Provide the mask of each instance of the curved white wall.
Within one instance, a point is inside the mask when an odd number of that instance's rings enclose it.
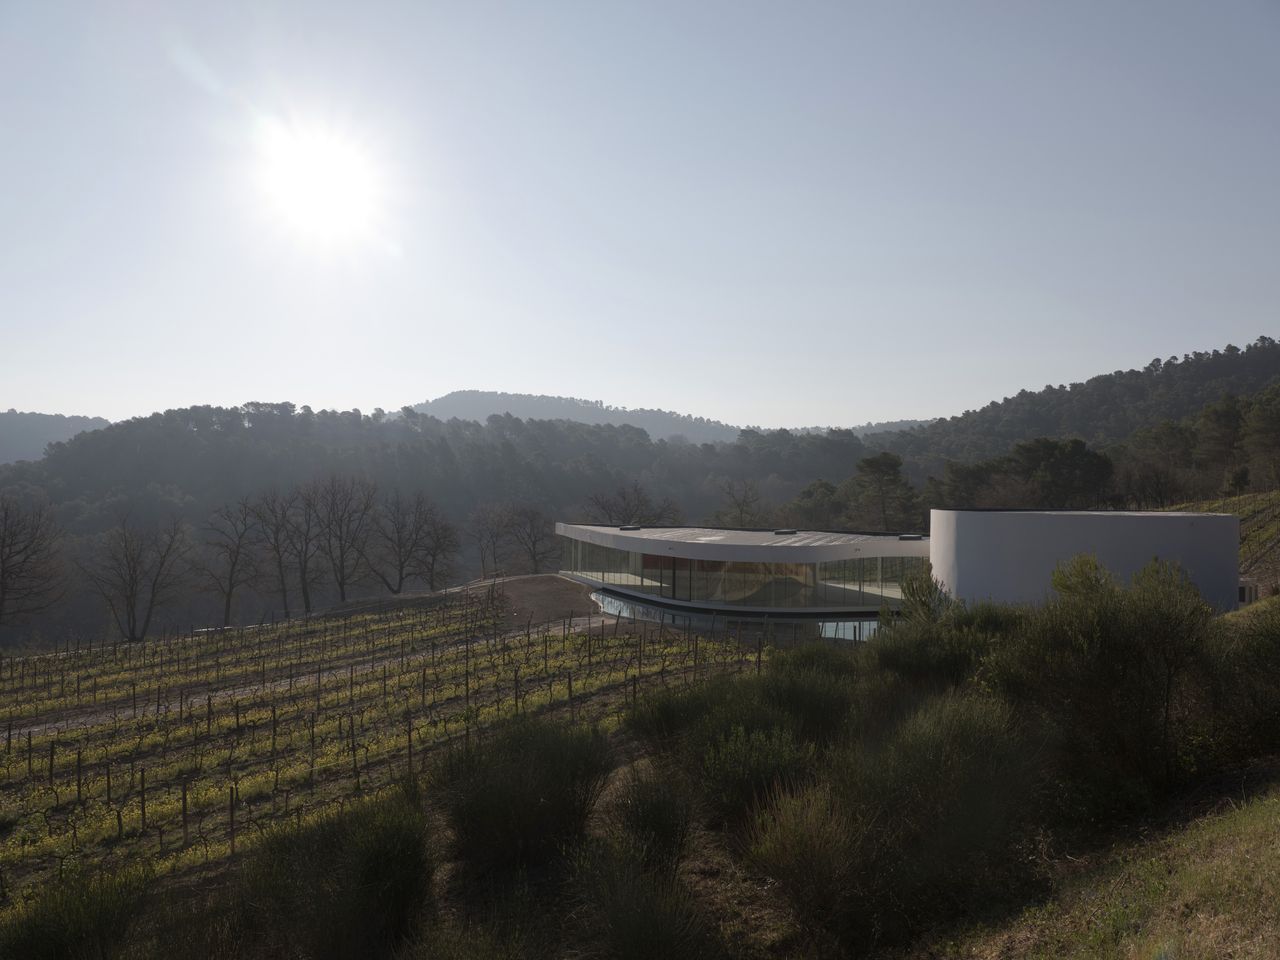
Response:
[[[979,511],[931,510],[929,553],[933,574],[953,596],[968,601],[991,600],[1020,603],[1040,603],[1051,594],[1051,574],[1060,563],[1080,554],[1090,554],[1123,581],[1155,558],[1180,564],[1207,602],[1219,610],[1236,609],[1238,597],[1239,519],[1225,514],[1089,512]]]

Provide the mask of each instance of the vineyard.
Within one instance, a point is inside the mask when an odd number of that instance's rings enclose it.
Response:
[[[1181,504],[1173,508],[1177,510],[1230,513],[1239,517],[1241,526],[1240,573],[1267,585],[1280,581],[1280,491],[1248,494]]]
[[[198,631],[138,643],[76,643],[49,655],[0,659],[0,716],[6,724],[0,790],[0,901],[17,904],[44,881],[74,868],[102,870],[148,858],[159,873],[178,874],[217,868],[246,839],[287,818],[301,820],[388,785],[445,742],[468,742],[500,717],[549,711],[572,721],[612,724],[625,706],[648,687],[689,682],[760,663],[762,640],[722,630],[699,636],[598,615],[515,625],[501,586],[476,593],[456,593],[380,612],[309,618],[250,628]]]

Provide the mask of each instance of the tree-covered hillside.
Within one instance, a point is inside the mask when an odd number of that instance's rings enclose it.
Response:
[[[97,417],[73,416],[27,412],[11,409],[0,413],[0,464],[23,460],[37,460],[42,456],[48,444],[66,440],[83,431],[95,430],[108,426],[110,421]]]
[[[868,435],[865,439],[870,447],[893,450],[925,472],[937,472],[945,460],[972,461],[1005,455],[1015,443],[1039,437],[1078,438],[1099,447],[1125,440],[1137,431],[1167,420],[1179,420],[1228,395],[1252,394],[1280,381],[1280,343],[1265,335],[1243,349],[1230,344],[1222,349],[1154,360],[1141,370],[1117,371],[1067,385],[1048,385],[1040,391],[1025,390],[975,411],[940,420],[914,430]]]
[[[485,573],[548,569],[555,564],[551,520],[588,518],[609,523],[682,521],[734,526],[923,531],[929,507],[1150,508],[1280,487],[1280,346],[1264,337],[1244,350],[1226,349],[1010,399],[933,426],[861,437],[853,430],[800,431],[743,429],[731,440],[696,444],[682,437],[656,438],[640,427],[494,415],[481,422],[401,412],[318,411],[281,402],[178,409],[125,421],[51,444],[43,459],[0,465],[0,503],[12,516],[10,540],[24,530],[59,531],[57,551],[68,587],[66,599],[17,630],[31,635],[101,624],[104,589],[94,580],[133,549],[139,570],[170,547],[183,559],[184,586],[174,589],[169,615],[190,623],[264,616],[302,597],[305,608]]]

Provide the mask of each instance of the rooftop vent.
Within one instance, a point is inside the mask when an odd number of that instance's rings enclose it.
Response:
[[[776,535],[794,535],[799,532],[795,529],[784,528],[782,529],[776,529],[772,532]]]
[[[627,525],[623,525],[619,527],[619,531],[637,531],[643,528],[639,525],[629,524]]]
[[[917,534],[902,534],[897,538],[901,541],[921,541],[924,536]]]

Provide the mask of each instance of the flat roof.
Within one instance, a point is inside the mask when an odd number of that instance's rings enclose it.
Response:
[[[848,545],[879,541],[899,541],[904,536],[912,540],[919,539],[919,535],[879,534],[802,530],[780,534],[771,529],[739,529],[696,527],[643,527],[625,530],[617,526],[590,524],[564,524],[565,527],[607,533],[624,533],[629,537],[647,540],[698,543],[716,543],[728,546],[766,546],[789,547],[831,545]]]
[[[780,533],[770,529],[732,529],[701,527],[642,527],[627,530],[613,525],[556,523],[556,533],[574,539],[633,552],[658,553],[696,559],[760,562],[817,562],[868,556],[927,556],[928,536],[804,530]]]

